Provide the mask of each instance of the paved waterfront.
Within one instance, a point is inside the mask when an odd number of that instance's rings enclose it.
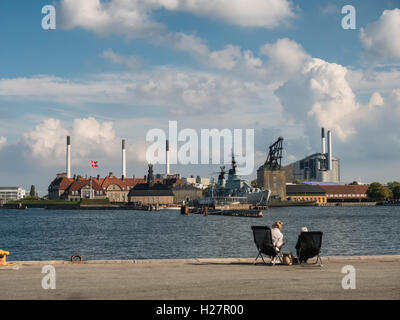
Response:
[[[85,263],[54,262],[19,262],[13,267],[0,267],[0,299],[400,299],[400,255],[394,256],[358,257],[341,257],[323,258],[323,267],[311,266],[271,266],[259,264],[254,266],[251,259],[218,259],[107,261],[89,261]],[[56,271],[56,290],[42,290],[42,278],[46,275],[41,273],[43,265],[52,263]],[[341,285],[344,275],[340,271],[344,265],[353,265],[356,270],[356,290],[344,290]]]

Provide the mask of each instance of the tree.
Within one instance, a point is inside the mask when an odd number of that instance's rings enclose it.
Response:
[[[389,196],[388,192],[387,191],[383,185],[377,182],[372,182],[374,183],[371,183],[366,192],[367,195],[370,200],[377,201],[382,201]]]
[[[354,181],[349,184],[350,185],[358,185],[358,182],[356,181]]]
[[[398,186],[393,187],[392,191],[391,189],[393,196],[393,198],[396,199],[400,199],[400,185],[396,185]]]
[[[35,186],[33,185],[31,185],[30,192],[30,196],[31,198],[35,198],[36,196]]]
[[[300,179],[297,179],[293,181],[293,184],[301,184],[302,183]]]
[[[393,191],[393,190],[396,186],[400,186],[400,182],[396,181],[392,181],[394,182],[388,182],[387,185],[388,188]]]

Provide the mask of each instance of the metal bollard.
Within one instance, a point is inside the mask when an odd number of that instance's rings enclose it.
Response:
[[[0,250],[0,266],[6,266],[8,265],[6,261],[6,256],[10,254],[10,252],[6,251]]]

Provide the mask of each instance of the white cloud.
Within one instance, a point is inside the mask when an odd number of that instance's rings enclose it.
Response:
[[[287,38],[285,38],[276,40],[276,43],[268,43],[262,46],[260,50],[260,53],[268,57],[268,61],[266,64],[266,75],[275,79],[287,80],[298,75],[304,66],[311,58],[298,43]]]
[[[379,19],[360,29],[360,38],[368,56],[377,58],[388,59],[400,59],[400,9],[396,8],[392,10],[385,10]]]
[[[101,168],[106,170],[120,163],[121,149],[121,141],[123,138],[116,135],[113,122],[101,122],[92,117],[75,119],[71,125],[69,130],[63,127],[59,119],[49,118],[44,120],[33,129],[23,135],[22,139],[18,144],[22,146],[20,150],[28,161],[34,161],[37,166],[46,167],[59,167],[61,172],[64,168],[65,161],[66,139],[67,134],[71,136],[71,151],[72,165],[77,170],[89,171],[89,162],[92,160],[98,160]],[[144,135],[126,139],[127,145],[127,155],[128,163],[137,162],[144,162],[146,145]],[[130,126],[136,122],[139,124],[143,121],[140,119],[130,120]]]
[[[380,91],[378,92],[388,94],[394,89],[398,89],[400,82],[400,69],[394,67],[389,70],[376,70],[372,68],[364,70],[354,70],[348,69],[346,77],[350,85],[356,93],[370,94],[375,91]]]
[[[383,106],[384,104],[384,100],[379,92],[374,92],[370,98],[368,105],[371,108],[378,106]]]
[[[245,1],[239,0],[152,0],[152,2],[158,2],[164,6],[167,10],[175,10],[184,11],[205,17],[209,17],[242,26],[259,27],[273,28],[281,24],[288,19],[295,17],[290,1],[284,0],[249,0]]]
[[[355,95],[346,79],[347,68],[334,63],[329,63],[320,59],[314,58],[306,64],[302,72],[302,77],[289,82],[282,87],[278,92],[285,110],[297,120],[303,123],[311,129],[316,125],[320,127],[325,127],[333,130],[338,137],[343,140],[347,139],[349,135],[355,133],[354,122],[360,107]]]
[[[153,19],[151,15],[152,11],[162,9],[170,11],[183,11],[200,16],[220,20],[232,24],[249,27],[259,27],[272,28],[286,23],[290,19],[295,17],[291,2],[287,0],[249,0],[245,1],[239,0],[148,0],[144,1],[136,0],[113,0],[105,2],[98,0],[62,0],[59,11],[62,26],[66,29],[81,27],[95,32],[101,35],[107,35],[112,33],[123,34],[131,38],[140,37],[156,36],[165,33],[165,27]]]
[[[97,0],[62,0],[59,8],[61,26],[66,29],[71,29],[79,27],[92,31],[100,35],[119,34],[123,34],[131,38],[157,35],[163,32],[166,27],[152,20],[149,14],[149,10],[154,9],[146,1],[132,0],[134,1],[115,0],[104,2]]]
[[[28,78],[22,78],[0,79],[0,96],[4,99],[18,99],[42,101],[50,101],[73,104],[85,102],[99,102],[101,96],[104,102],[113,102],[111,96],[114,97],[125,93],[126,89],[129,85],[128,83],[122,84],[117,82],[118,79],[109,80],[105,79],[97,80],[76,81],[52,76],[35,76]]]
[[[0,151],[6,144],[7,140],[4,136],[0,136]]]
[[[23,139],[24,143],[29,151],[31,156],[38,158],[47,159],[56,159],[61,157],[65,151],[64,144],[65,146],[65,138],[68,134],[67,130],[61,127],[60,120],[49,118],[44,121],[38,125],[34,129],[29,132],[24,134]]]
[[[141,64],[140,59],[134,56],[130,56],[126,57],[118,54],[113,51],[112,49],[105,50],[107,51],[102,52],[100,56],[104,58],[109,60],[111,63],[121,65],[133,70],[137,69],[141,67]]]

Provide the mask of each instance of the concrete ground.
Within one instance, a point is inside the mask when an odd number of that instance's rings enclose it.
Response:
[[[260,299],[264,300],[277,299],[400,299],[400,255],[392,256],[348,257],[323,257],[323,266],[310,265],[306,266],[295,265],[291,266],[252,264],[253,259],[197,259],[175,260],[145,260],[66,262],[60,261],[38,262],[17,262],[14,266],[0,267],[0,299],[156,299],[219,299]],[[44,265],[52,264],[56,271],[56,289],[43,290],[42,279],[47,275],[41,272]],[[352,265],[356,271],[356,289],[343,290],[342,279],[346,275],[340,272],[345,265]]]

